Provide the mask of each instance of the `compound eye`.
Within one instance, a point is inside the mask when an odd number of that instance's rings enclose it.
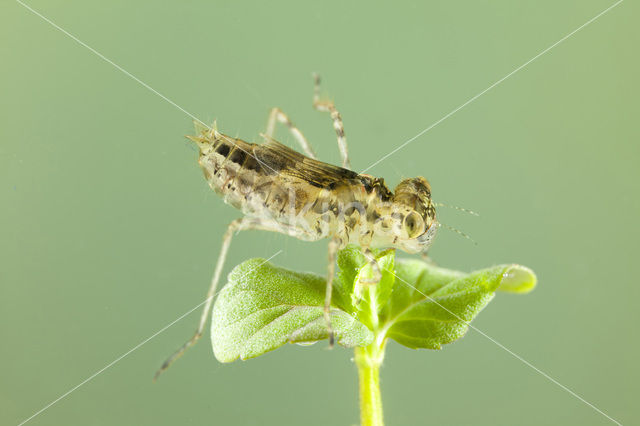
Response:
[[[417,237],[423,234],[425,230],[425,224],[423,218],[415,211],[410,213],[405,217],[403,226],[408,235],[408,238],[412,239]]]

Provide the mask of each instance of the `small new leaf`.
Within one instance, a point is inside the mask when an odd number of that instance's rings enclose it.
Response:
[[[258,356],[275,349],[287,343],[311,343],[328,338],[326,325],[323,314],[324,299],[326,280],[313,274],[294,272],[265,263],[263,259],[251,259],[237,266],[231,273],[227,284],[220,293],[215,304],[212,315],[211,337],[215,356],[221,362],[231,362],[239,358],[246,359]],[[347,347],[368,345],[373,339],[373,334],[368,328],[343,309],[339,308],[341,301],[347,299],[337,290],[331,312],[332,324],[338,344]]]
[[[392,249],[387,251],[374,252],[374,258],[378,266],[379,274],[377,277],[369,259],[359,268],[354,280],[353,289],[350,302],[355,309],[358,319],[376,333],[378,327],[379,317],[387,303],[392,292],[395,282],[394,266],[395,262],[395,253]]]

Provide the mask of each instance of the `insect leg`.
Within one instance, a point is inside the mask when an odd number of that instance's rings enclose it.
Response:
[[[333,121],[333,126],[336,132],[340,152],[342,160],[342,167],[350,169],[350,162],[348,156],[347,144],[342,119],[340,114],[335,107],[334,103],[331,101],[320,101],[320,78],[318,74],[314,73],[313,75],[314,81],[314,85],[313,106],[316,110],[329,113]]]
[[[212,305],[218,283],[232,238],[234,233],[241,230],[246,229],[252,225],[252,221],[245,218],[233,220],[224,235],[220,252],[207,296],[198,327],[194,335],[179,349],[170,356],[162,365],[155,375],[154,380],[163,372],[168,369],[173,362],[179,358],[192,346],[199,340],[203,333]]]
[[[276,107],[273,107],[270,113],[265,134],[270,140],[272,138],[275,130],[276,123],[279,122],[286,125],[291,133],[301,146],[306,155],[312,159],[316,159],[316,156],[309,142],[299,129],[293,124],[289,118],[283,111]]]
[[[335,267],[336,257],[340,242],[338,239],[334,238],[329,242],[328,251],[328,275],[325,293],[324,318],[326,322],[329,335],[329,348],[333,347],[335,338],[333,329],[331,324],[330,313],[330,308],[332,297],[332,289],[335,272]]]

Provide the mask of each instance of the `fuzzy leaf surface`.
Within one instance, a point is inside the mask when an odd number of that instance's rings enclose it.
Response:
[[[323,312],[326,279],[310,273],[293,272],[273,265],[261,259],[251,259],[239,265],[230,273],[228,282],[218,296],[212,314],[211,336],[214,354],[220,362],[231,362],[239,358],[246,359],[258,356],[282,346],[287,343],[310,343],[329,338]],[[331,319],[337,343],[346,347],[369,345],[373,338],[372,332],[348,312],[340,308],[340,301],[347,299],[337,290],[331,312]]]

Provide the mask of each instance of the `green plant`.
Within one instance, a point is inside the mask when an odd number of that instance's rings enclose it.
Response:
[[[497,290],[524,294],[534,288],[536,279],[532,271],[520,265],[500,265],[470,273],[449,270],[418,260],[396,260],[394,249],[374,253],[383,276],[377,285],[362,284],[372,273],[370,264],[358,248],[350,246],[340,252],[338,258],[339,271],[335,286],[331,315],[337,343],[346,347],[354,347],[359,379],[361,425],[383,425],[379,372],[388,338],[410,348],[437,349],[462,337],[468,329],[470,321],[489,303]],[[323,312],[325,279],[314,274],[295,272],[274,266],[259,259],[251,259],[239,265],[230,273],[228,282],[219,295],[212,314],[212,338],[215,357],[222,362],[255,357],[288,343],[311,343],[328,338]]]

